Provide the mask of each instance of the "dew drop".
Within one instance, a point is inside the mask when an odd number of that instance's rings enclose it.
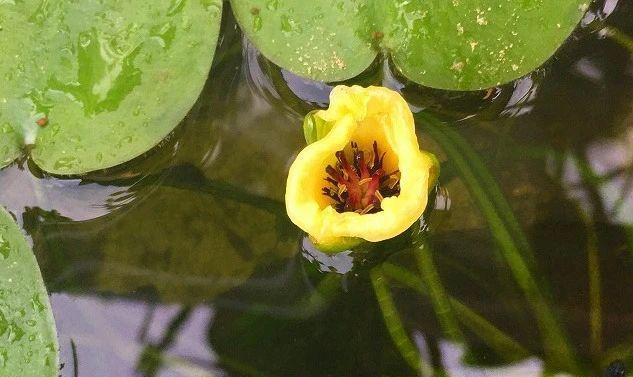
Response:
[[[292,25],[290,20],[288,16],[287,15],[283,15],[281,18],[281,27],[284,32],[291,32],[292,30]]]
[[[78,165],[80,161],[78,158],[70,156],[71,157],[63,157],[57,160],[54,165],[54,168],[60,170],[69,170],[73,168]]]
[[[253,28],[256,32],[262,29],[262,17],[259,15],[255,15],[253,18]]]
[[[274,11],[278,9],[279,1],[280,0],[269,0],[267,3],[266,8],[269,10]]]
[[[59,125],[56,125],[51,128],[51,135],[54,137],[55,136],[59,133],[60,129]]]
[[[36,292],[32,297],[31,302],[33,309],[37,311],[38,312],[43,312],[46,308],[45,306],[41,301],[39,296]]]
[[[14,323],[12,323],[9,329],[9,333],[8,337],[9,337],[11,343],[15,343],[21,341],[25,334],[25,332],[21,327]]]
[[[3,259],[7,259],[9,257],[11,249],[10,248],[10,243],[5,239],[3,235],[0,235],[0,255]]]
[[[0,130],[4,134],[6,135],[14,133],[13,128],[9,123],[4,123],[6,124],[3,124],[1,129]]]
[[[0,367],[3,367],[7,365],[8,359],[8,351],[5,349],[0,349]]]

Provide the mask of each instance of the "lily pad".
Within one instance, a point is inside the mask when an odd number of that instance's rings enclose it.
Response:
[[[354,77],[367,68],[380,52],[391,56],[396,67],[408,78],[425,86],[453,90],[477,90],[493,86],[519,78],[540,66],[559,48],[580,21],[588,6],[588,0],[453,0],[435,1],[413,0],[374,1],[358,0],[231,0],[236,18],[250,39],[266,57],[276,64],[301,76],[324,81],[338,81]]]
[[[114,166],[130,160],[149,150],[166,137],[185,116],[199,95],[209,72],[218,36],[222,5],[222,0],[206,0],[72,1],[27,0],[17,1],[0,1],[0,79],[0,166],[10,163],[26,145],[33,145],[32,158],[46,172],[64,175],[79,174]]]
[[[58,370],[58,346],[55,325],[49,301],[36,260],[20,230],[6,211],[0,207],[0,375],[5,376],[38,377],[56,377]]]

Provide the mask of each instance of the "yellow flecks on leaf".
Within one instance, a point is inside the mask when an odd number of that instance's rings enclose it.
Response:
[[[465,63],[460,61],[461,62],[454,62],[452,66],[451,65],[451,70],[457,71],[460,72],[463,70]]]
[[[476,10],[477,15],[476,16],[476,21],[478,25],[487,25],[488,23],[488,22],[484,15],[486,13],[478,8]]]
[[[455,26],[457,27],[457,31],[458,35],[462,35],[464,32],[464,28],[461,23],[459,23]]]

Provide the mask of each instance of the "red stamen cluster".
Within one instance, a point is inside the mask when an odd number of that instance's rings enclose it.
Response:
[[[373,151],[369,153],[369,158],[365,159],[365,152],[359,149],[357,143],[352,142],[352,164],[348,161],[344,151],[342,150],[336,152],[337,163],[335,167],[328,165],[325,170],[328,176],[324,179],[332,185],[323,187],[323,194],[329,197],[334,201],[333,206],[339,213],[346,212],[357,212],[362,214],[375,213],[381,211],[381,202],[384,198],[400,194],[399,170],[386,174],[383,168],[384,159],[386,152],[380,155],[376,140],[373,145]]]

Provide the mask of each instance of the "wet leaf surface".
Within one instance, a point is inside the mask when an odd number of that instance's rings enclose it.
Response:
[[[477,90],[505,83],[529,73],[549,59],[576,27],[589,3],[584,0],[535,0],[513,1],[481,0],[457,0],[433,2],[418,0],[379,1],[339,0],[325,0],[305,2],[300,0],[231,0],[236,17],[250,39],[274,63],[300,75],[322,81],[338,81],[351,78],[363,72],[377,56],[378,51],[391,56],[397,68],[408,78],[425,86],[453,90]]]
[[[47,293],[35,258],[23,235],[9,214],[0,206],[0,375],[7,376],[36,377],[56,377],[58,369],[58,350],[56,330]]]
[[[209,72],[219,31],[222,3],[218,0],[192,1],[174,0],[122,2],[103,2],[92,0],[79,2],[67,1],[54,2],[29,0],[22,2],[0,2],[0,51],[0,77],[4,78],[0,92],[0,167],[8,164],[18,156],[25,145],[34,145],[32,156],[36,164],[47,172],[64,175],[79,174],[114,166],[130,160],[146,152],[167,136],[185,116],[199,95]]]

